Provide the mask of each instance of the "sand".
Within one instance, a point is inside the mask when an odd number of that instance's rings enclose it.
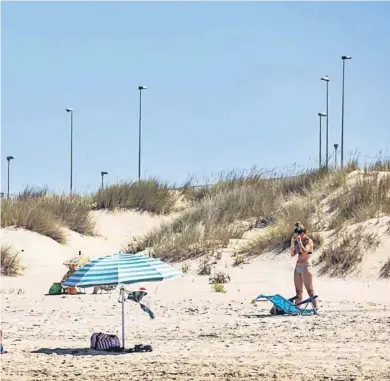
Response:
[[[240,268],[233,268],[231,254],[226,250],[217,266],[230,274],[232,281],[226,285],[226,293],[215,293],[208,283],[208,278],[195,275],[197,263],[190,260],[191,272],[181,279],[147,284],[152,309],[157,317],[153,321],[134,303],[126,302],[126,347],[138,344],[151,344],[154,352],[130,354],[104,354],[87,349],[92,332],[109,332],[121,336],[121,306],[118,302],[118,290],[110,294],[63,296],[44,296],[53,281],[67,271],[61,263],[81,247],[86,255],[104,255],[120,249],[133,234],[143,234],[161,221],[147,215],[139,216],[135,213],[112,216],[104,213],[97,216],[101,236],[90,238],[74,236],[66,247],[33,233],[20,230],[4,229],[1,242],[13,243],[18,248],[24,247],[23,259],[30,265],[22,277],[2,279],[2,326],[4,334],[4,345],[9,353],[1,356],[2,380],[59,380],[191,380],[390,380],[390,281],[378,279],[377,267],[390,255],[390,237],[383,234],[382,244],[374,254],[363,262],[361,271],[344,280],[315,276],[315,288],[319,297],[320,315],[305,317],[269,316],[270,303],[264,302],[252,304],[251,300],[261,293],[279,293],[288,297],[294,294],[292,281],[294,262],[287,253],[263,255]]]

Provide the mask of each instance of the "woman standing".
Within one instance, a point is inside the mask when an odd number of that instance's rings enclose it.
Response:
[[[306,235],[306,229],[298,221],[295,225],[294,234],[291,239],[290,252],[292,257],[298,255],[296,266],[294,272],[294,282],[297,298],[294,303],[297,304],[301,302],[303,298],[303,286],[304,286],[309,296],[314,296],[313,279],[311,268],[311,255],[313,251],[313,240]],[[314,299],[313,304],[314,308],[317,308],[317,303]]]

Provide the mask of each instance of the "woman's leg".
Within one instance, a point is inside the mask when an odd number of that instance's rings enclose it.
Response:
[[[295,300],[295,304],[296,304],[302,301],[303,291],[303,279],[301,274],[295,269],[294,272],[294,283],[297,297],[299,297]]]
[[[307,267],[303,273],[303,279],[304,285],[306,289],[309,296],[313,296],[314,294],[313,281],[313,277],[309,267]],[[314,308],[317,308],[317,301],[315,300],[314,299],[313,304]]]

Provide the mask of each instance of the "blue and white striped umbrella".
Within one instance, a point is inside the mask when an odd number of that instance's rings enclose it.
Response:
[[[120,253],[103,257],[96,259],[85,265],[75,272],[63,285],[66,287],[89,287],[105,285],[127,285],[142,282],[153,282],[177,278],[183,276],[184,274],[167,264],[158,259],[151,258],[141,253],[134,254]],[[121,290],[122,316],[122,346],[125,347],[125,319],[124,306],[125,300],[123,286]]]
[[[183,276],[184,274],[167,264],[158,259],[149,257],[140,253],[134,254],[120,253],[103,257],[96,259],[85,265],[78,270],[64,282],[64,287],[90,287],[102,285],[127,285],[142,282],[152,282],[161,281],[165,279],[171,279]]]

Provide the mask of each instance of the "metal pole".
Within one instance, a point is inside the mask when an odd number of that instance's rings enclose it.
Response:
[[[335,169],[337,169],[337,147],[335,147]]]
[[[8,158],[8,173],[7,188],[7,199],[9,199],[10,191],[10,161]]]
[[[121,287],[121,294],[122,312],[122,347],[125,348],[125,315],[124,308],[125,300],[124,289],[125,288]]]
[[[70,154],[70,194],[72,197],[73,187],[73,110],[71,110],[71,131]]]
[[[341,128],[341,168],[343,168],[344,164],[344,95],[345,75],[345,59],[343,59],[343,67],[342,86],[342,109]]]
[[[104,188],[104,184],[103,180],[104,176],[102,172],[101,177],[101,188],[103,189]]]
[[[328,123],[329,119],[328,109],[329,101],[329,96],[328,89],[329,81],[326,81],[326,121],[326,169],[328,170],[329,155],[328,152],[328,139],[329,127]]]
[[[319,169],[321,169],[322,165],[322,159],[321,161],[322,153],[322,122],[322,118],[320,114],[319,116]]]
[[[138,180],[140,180],[141,176],[141,121],[142,103],[142,98],[141,94],[142,92],[142,88],[139,88],[139,129],[139,145],[138,164]]]

